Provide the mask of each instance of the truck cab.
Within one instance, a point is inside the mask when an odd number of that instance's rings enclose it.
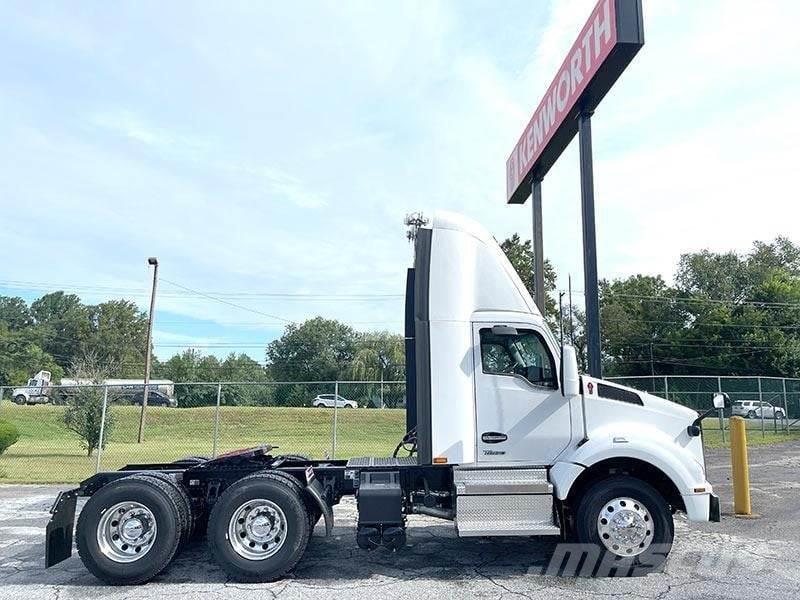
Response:
[[[14,388],[12,391],[12,398],[14,402],[21,405],[28,404],[40,404],[50,402],[51,382],[51,374],[49,371],[41,370],[26,382],[25,386]]]
[[[458,478],[480,480],[481,496],[502,508],[491,518],[462,527],[466,519],[457,501],[455,521],[460,534],[488,535],[494,529],[532,535],[553,526],[560,532],[579,526],[578,512],[587,491],[611,479],[619,479],[618,493],[626,490],[625,477],[659,495],[671,512],[683,510],[691,521],[719,520],[719,502],[705,476],[703,448],[696,412],[647,393],[577,373],[574,349],[559,345],[520,278],[492,236],[480,225],[459,215],[438,212],[430,226],[416,230],[414,269],[408,276],[407,315],[413,314],[413,325],[407,320],[407,364],[417,364],[408,382],[417,439],[419,464],[451,464]],[[646,522],[643,515],[629,514],[639,526]],[[625,547],[624,553],[638,554],[637,549]],[[509,487],[510,480],[528,482]],[[542,511],[532,519],[534,505]]]

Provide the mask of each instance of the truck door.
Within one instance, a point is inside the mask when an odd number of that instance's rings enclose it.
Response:
[[[569,445],[571,435],[571,422],[569,400],[561,395],[555,358],[541,333],[529,325],[500,325],[493,327],[491,323],[473,323],[477,433],[477,462],[520,462],[537,465],[552,465],[559,453]]]

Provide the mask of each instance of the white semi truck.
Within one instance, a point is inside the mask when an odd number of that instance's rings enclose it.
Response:
[[[79,379],[63,378],[56,384],[52,383],[50,371],[40,370],[24,386],[13,388],[11,398],[17,404],[22,405],[45,404],[53,402],[58,399],[62,400],[79,390],[83,386],[108,386],[110,398],[129,398],[137,391],[142,392],[144,385],[144,379],[108,379],[98,383],[89,379]],[[158,391],[169,398],[171,406],[176,406],[174,388],[174,382],[167,380],[150,380],[147,387],[151,391]]]
[[[416,232],[414,268],[408,270],[406,304],[407,432],[392,457],[358,457],[347,460],[312,460],[301,456],[276,454],[270,445],[238,451],[209,460],[195,457],[169,464],[130,465],[117,472],[99,473],[56,498],[47,532],[46,563],[49,567],[71,555],[74,529],[80,555],[88,570],[112,585],[142,583],[163,570],[194,531],[203,528],[213,557],[234,580],[269,581],[282,577],[301,560],[315,523],[322,517],[327,535],[333,530],[333,507],[345,495],[356,495],[358,511],[355,539],[360,548],[402,548],[406,540],[406,515],[421,514],[452,521],[458,536],[557,538],[572,540],[621,574],[650,569],[664,562],[673,541],[673,512],[684,512],[690,521],[720,521],[720,505],[705,472],[701,418],[698,413],[650,394],[579,374],[574,348],[559,345],[516,272],[490,234],[480,225],[457,215],[440,214]],[[74,528],[75,502],[80,495],[89,497]]]

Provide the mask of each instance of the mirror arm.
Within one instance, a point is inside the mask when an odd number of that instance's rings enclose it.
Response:
[[[720,409],[713,407],[700,414],[691,425],[699,427],[702,429],[702,421],[706,418],[713,415],[713,414]]]

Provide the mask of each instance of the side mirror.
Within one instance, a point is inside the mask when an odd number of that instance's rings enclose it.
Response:
[[[561,356],[561,379],[562,395],[565,397],[571,397],[579,394],[579,388],[580,384],[576,351],[574,347],[566,345],[562,347]]]
[[[730,408],[731,402],[729,396],[725,393],[715,393],[713,397],[713,408],[718,409]]]

